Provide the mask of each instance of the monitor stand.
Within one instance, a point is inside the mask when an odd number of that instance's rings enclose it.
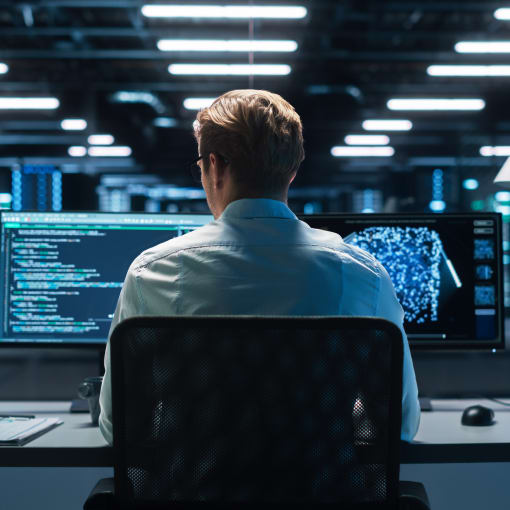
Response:
[[[71,401],[70,410],[71,413],[88,413],[89,411],[88,399],[76,398]],[[99,373],[101,376],[104,375],[104,359],[105,349],[100,349],[98,353]]]
[[[428,412],[433,410],[431,399],[428,397],[419,397],[419,402],[421,411],[424,412]]]

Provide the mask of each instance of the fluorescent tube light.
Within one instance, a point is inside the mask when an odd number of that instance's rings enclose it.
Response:
[[[180,75],[266,75],[288,75],[291,70],[290,65],[278,64],[190,64],[171,64],[168,68],[169,74]]]
[[[430,76],[475,77],[506,76],[510,76],[510,65],[432,65],[427,68],[427,72]]]
[[[419,98],[409,99],[397,98],[395,99],[390,99],[387,103],[387,107],[391,110],[431,110],[436,111],[459,110],[482,110],[485,106],[485,100],[476,98],[468,99],[461,99],[453,98],[443,99]]]
[[[153,120],[153,125],[157,127],[164,128],[168,128],[175,127],[179,124],[178,123],[177,119],[169,117],[158,117]]]
[[[510,41],[462,41],[457,43],[456,43],[454,47],[456,52],[461,53],[510,53]]]
[[[216,98],[187,98],[183,102],[184,109],[193,110],[198,110],[209,107],[213,103]]]
[[[388,145],[390,141],[389,137],[386,135],[346,135],[344,140],[347,145]]]
[[[482,146],[480,149],[480,154],[487,157],[494,156],[510,156],[510,146]]]
[[[78,118],[68,118],[70,119],[65,119],[61,121],[61,128],[64,130],[85,130],[87,126],[87,124],[86,120]]]
[[[216,40],[162,39],[157,42],[158,49],[162,51],[196,51],[229,52],[291,52],[296,51],[298,46],[296,42],[291,40]]]
[[[113,136],[109,134],[93,134],[88,137],[88,143],[91,145],[112,145],[115,141]]]
[[[0,74],[6,74],[8,72],[9,68],[7,64],[3,63],[0,62]]]
[[[385,120],[373,119],[375,120],[369,119],[370,120],[365,120],[362,124],[363,129],[370,131],[407,131],[411,130],[413,125],[411,121],[407,120],[389,119]]]
[[[88,149],[88,155],[94,157],[126,157],[131,155],[132,151],[129,146],[93,146]]]
[[[510,8],[498,8],[494,13],[494,17],[499,20],[510,20]]]
[[[69,156],[76,157],[82,157],[86,155],[87,151],[86,147],[82,146],[71,146],[68,148],[68,152]]]
[[[55,109],[59,107],[59,99],[52,97],[0,97],[0,109]]]
[[[213,18],[242,19],[256,18],[277,19],[303,19],[307,14],[307,9],[302,6],[257,6],[235,5],[144,5],[141,10],[142,14],[147,17],[189,18]]]
[[[331,150],[331,154],[336,157],[389,157],[393,156],[395,152],[393,147],[387,146],[380,147],[368,146],[334,146]]]

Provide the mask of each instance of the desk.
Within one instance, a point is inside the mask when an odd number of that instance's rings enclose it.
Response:
[[[420,428],[414,443],[401,445],[401,464],[408,464],[486,462],[510,462],[510,408],[487,400],[432,400],[434,411],[422,413]],[[0,447],[0,466],[35,467],[108,467],[113,465],[113,457],[112,450],[104,440],[98,428],[91,425],[89,415],[84,413],[74,414],[68,413],[70,402],[0,402],[0,414],[15,413],[28,413],[40,416],[60,416],[65,423],[22,447]],[[489,427],[463,427],[460,422],[462,412],[465,407],[478,403],[493,408],[496,414],[496,424]]]

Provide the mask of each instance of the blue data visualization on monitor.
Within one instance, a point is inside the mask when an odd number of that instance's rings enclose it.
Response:
[[[175,237],[185,234],[214,220],[211,215],[199,214],[75,213],[1,212],[1,227],[0,269],[4,278],[0,290],[3,308],[0,314],[0,343],[35,343],[96,344],[105,343],[121,288],[127,271],[132,261],[144,250]]]
[[[404,326],[408,336],[414,345],[450,347],[504,347],[502,274],[501,255],[501,215],[494,213],[480,214],[402,215],[367,214],[357,215],[322,215],[301,217],[313,227],[333,231],[341,235],[346,243],[356,246],[374,255],[386,269],[393,283],[397,297],[404,311]]]

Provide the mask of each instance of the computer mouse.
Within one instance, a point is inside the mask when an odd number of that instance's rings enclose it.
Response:
[[[474,405],[466,408],[463,412],[461,420],[462,425],[473,426],[489,426],[495,424],[494,416],[494,412],[492,409],[485,407],[481,405]]]

